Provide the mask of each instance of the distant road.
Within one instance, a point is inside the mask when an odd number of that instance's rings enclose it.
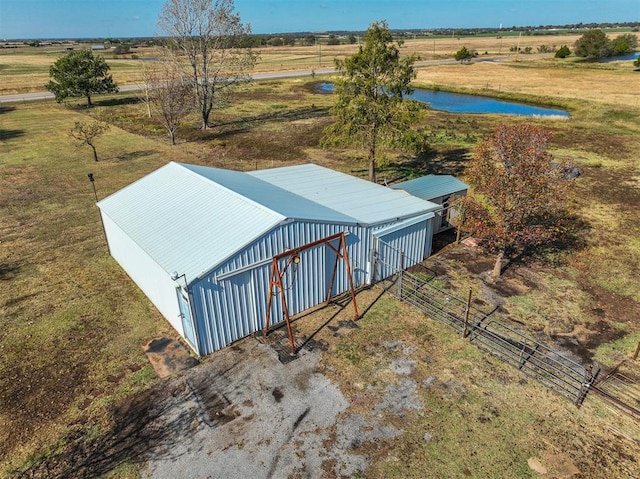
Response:
[[[322,68],[311,70],[286,71],[257,73],[251,76],[256,80],[264,80],[289,78],[306,77],[314,75],[326,75],[335,73],[335,68]],[[6,95],[0,95],[0,104],[5,103],[34,101],[37,100],[51,100],[55,96],[49,92],[36,92],[34,93],[26,93]],[[423,67],[448,64],[454,64],[458,62],[453,59],[446,59],[444,60],[421,61],[415,63],[415,67]],[[128,92],[141,90],[141,86],[137,84],[129,84],[119,86],[119,92]],[[498,58],[484,58],[473,60],[475,62],[497,62],[507,60],[503,57]]]
[[[330,74],[335,72],[335,68],[324,68],[316,70],[289,71],[257,73],[251,76],[256,80],[262,80],[290,78],[310,76],[314,73],[320,75]],[[35,92],[33,93],[26,93],[6,95],[0,95],[0,103],[23,102],[39,100],[49,100],[54,99],[54,95],[49,92]],[[142,86],[138,84],[119,85],[119,92],[129,92],[142,90]]]

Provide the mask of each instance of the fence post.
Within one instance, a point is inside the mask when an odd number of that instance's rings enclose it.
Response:
[[[465,318],[463,334],[463,338],[467,338],[468,334],[469,319],[471,303],[472,295],[472,290],[473,289],[469,288],[468,298],[466,307],[465,312]]]
[[[593,364],[586,369],[584,381],[581,386],[581,388],[575,403],[575,406],[579,409],[582,405],[588,394],[593,381],[595,377],[593,373]]]
[[[399,253],[399,268],[398,289],[398,296],[401,301],[402,299],[402,282],[403,278],[404,262],[404,254],[401,250]]]
[[[639,341],[634,354],[633,356],[633,360],[637,360],[640,353],[640,341]]]

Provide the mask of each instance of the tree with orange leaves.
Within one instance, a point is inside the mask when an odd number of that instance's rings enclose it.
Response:
[[[551,136],[548,131],[534,125],[524,123],[512,126],[500,126],[478,145],[466,170],[466,177],[471,187],[471,194],[462,200],[460,207],[464,209],[464,228],[471,230],[482,246],[497,255],[492,275],[496,279],[501,273],[503,260],[551,240],[561,232],[558,220],[563,217],[568,190],[572,183],[565,177],[566,167],[547,153]]]

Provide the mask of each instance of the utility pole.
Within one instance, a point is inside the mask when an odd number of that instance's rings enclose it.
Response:
[[[97,193],[95,185],[95,179],[93,173],[88,173],[87,177],[91,183],[93,190],[96,202],[97,204],[98,200]]]

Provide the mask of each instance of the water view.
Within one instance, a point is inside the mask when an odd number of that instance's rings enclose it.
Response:
[[[493,98],[476,95],[462,94],[422,89],[417,88],[409,97],[417,101],[429,104],[432,109],[454,113],[499,114],[524,116],[569,117],[569,113],[563,110],[540,107],[523,103],[500,100]],[[333,91],[333,84],[328,82],[319,83],[317,90],[320,93],[329,93]]]
[[[638,59],[640,55],[640,52],[633,52],[635,53],[630,53],[625,55],[619,56],[611,57],[601,60],[604,64],[605,63],[620,61],[632,61]]]

